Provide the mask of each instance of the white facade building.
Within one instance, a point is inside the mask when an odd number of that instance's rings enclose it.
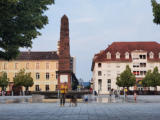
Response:
[[[139,90],[143,90],[143,87],[142,87],[138,84],[145,76],[148,70],[153,70],[156,65],[159,69],[160,72],[160,44],[155,42],[114,42],[106,49],[95,55],[92,62],[92,66],[93,78],[92,76],[93,82],[93,89],[99,94],[109,94],[109,91],[112,89],[116,90],[120,88],[116,85],[116,79],[125,69],[127,64],[129,66],[136,77],[136,81],[139,86],[137,86],[138,91]],[[158,86],[158,90],[160,90],[159,88]],[[130,88],[133,89],[135,88]]]

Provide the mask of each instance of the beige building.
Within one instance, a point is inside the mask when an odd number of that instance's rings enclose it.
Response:
[[[149,70],[153,70],[156,65],[159,69],[160,72],[160,44],[156,42],[115,42],[110,45],[104,50],[94,56],[92,64],[92,68],[93,76],[92,75],[93,89],[98,92],[96,93],[103,94],[108,94],[111,89],[115,90],[120,89],[116,84],[116,79],[125,69],[127,64],[129,66],[136,77],[137,87],[138,90],[142,90],[144,89],[141,85],[141,80],[145,77],[146,73]],[[132,86],[131,90],[135,89]],[[153,90],[153,87],[149,89]],[[158,90],[160,90],[159,88],[158,86]]]
[[[33,52],[30,51],[26,52],[21,52],[19,56],[16,60],[11,61],[7,61],[1,60],[0,63],[0,72],[6,72],[8,77],[10,81],[7,91],[11,91],[13,86],[13,79],[18,72],[22,69],[25,69],[26,72],[31,72],[31,75],[34,81],[34,83],[33,87],[29,88],[30,91],[54,91],[56,90],[57,80],[57,74],[56,74],[58,70],[58,57],[57,53],[53,51],[49,52]]]

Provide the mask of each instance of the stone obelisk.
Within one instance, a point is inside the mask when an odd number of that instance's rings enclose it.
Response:
[[[67,16],[65,15],[64,15],[61,20],[60,38],[59,45],[59,61],[58,70],[59,70],[58,74],[59,72],[58,77],[58,88],[60,88],[60,86],[64,84],[68,86],[68,89],[71,89],[71,75],[72,71],[71,73],[70,62],[70,46],[69,41],[70,43],[69,36],[69,21]]]

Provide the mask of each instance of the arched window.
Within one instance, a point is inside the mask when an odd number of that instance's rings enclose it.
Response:
[[[129,53],[127,51],[125,54],[125,59],[129,59]]]
[[[109,52],[107,52],[107,59],[111,59],[111,53]]]
[[[116,59],[120,59],[120,53],[118,51],[116,54]]]
[[[101,63],[98,63],[98,64],[99,69],[102,65]]]
[[[151,52],[149,54],[150,59],[153,59],[154,58],[154,54],[155,53]]]

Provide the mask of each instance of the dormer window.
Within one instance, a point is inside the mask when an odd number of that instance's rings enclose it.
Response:
[[[116,54],[116,59],[120,59],[120,53],[118,51]]]
[[[109,51],[107,54],[107,59],[111,59],[111,53]]]
[[[129,59],[129,53],[127,51],[125,54],[125,59]]]
[[[100,68],[102,66],[101,63],[98,63],[98,67]]]
[[[154,57],[154,53],[152,52],[151,51],[149,55],[150,59],[153,59]]]

